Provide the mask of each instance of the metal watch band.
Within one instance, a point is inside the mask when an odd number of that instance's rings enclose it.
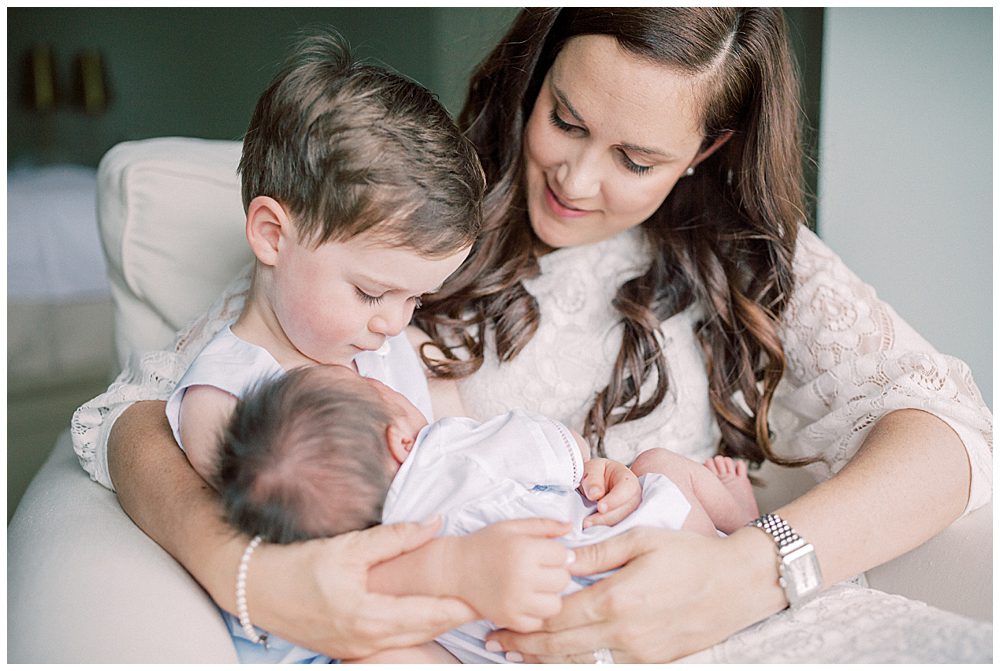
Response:
[[[747,526],[755,526],[765,531],[772,536],[779,549],[792,544],[801,539],[788,523],[779,516],[772,513],[766,514],[750,522]]]
[[[813,546],[798,535],[787,522],[772,512],[752,521],[746,525],[758,527],[770,535],[777,545],[779,582],[791,607],[799,606],[814,597],[822,588],[822,573]]]

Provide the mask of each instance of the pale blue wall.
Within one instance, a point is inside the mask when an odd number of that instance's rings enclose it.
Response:
[[[818,225],[821,236],[909,322],[938,349],[962,358],[970,365],[988,404],[992,405],[993,362],[992,219],[992,8],[931,9],[827,9],[824,38]]]

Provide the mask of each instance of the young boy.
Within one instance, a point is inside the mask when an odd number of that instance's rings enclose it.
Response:
[[[461,537],[503,520],[544,517],[570,521],[573,530],[561,540],[570,548],[595,543],[639,525],[683,530],[712,535],[734,531],[758,515],[744,464],[721,456],[702,465],[662,449],[644,451],[632,467],[605,459],[591,459],[586,441],[560,423],[517,410],[481,423],[464,417],[448,417],[432,423],[402,395],[343,366],[312,366],[296,369],[279,379],[266,381],[248,393],[237,406],[225,439],[218,483],[230,522],[246,533],[277,544],[330,536],[379,524],[442,516],[442,535]],[[453,655],[464,663],[505,661],[502,655],[486,651],[484,641],[492,626],[481,620],[461,627],[436,639]],[[489,581],[470,556],[445,552],[438,568],[440,593],[461,597],[468,580]],[[602,576],[579,579],[570,592]],[[414,650],[407,661],[419,661],[426,650]]]
[[[166,411],[174,436],[199,474],[214,483],[221,436],[236,403],[250,385],[304,364],[340,364],[383,382],[409,397],[429,418],[433,412],[424,368],[403,332],[422,294],[435,291],[465,258],[481,226],[484,179],[475,151],[442,107],[424,88],[396,74],[354,61],[339,38],[322,36],[306,40],[259,98],[244,140],[240,166],[247,238],[256,259],[250,292],[240,316],[210,341],[191,364],[168,401]],[[241,660],[251,661],[263,646],[251,645],[241,649]],[[511,591],[522,589],[511,580]]]
[[[380,379],[410,396],[429,415],[431,410],[424,371],[402,333],[423,293],[435,291],[465,258],[481,226],[482,172],[474,150],[431,94],[417,84],[382,69],[356,62],[337,37],[321,36],[306,40],[260,97],[246,133],[240,167],[247,238],[256,260],[249,296],[240,316],[201,351],[168,401],[167,412],[177,440],[196,469],[209,482],[214,475],[219,438],[237,399],[250,384],[300,365],[335,362]]]

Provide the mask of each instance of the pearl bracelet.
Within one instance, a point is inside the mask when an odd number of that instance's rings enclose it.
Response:
[[[262,541],[261,535],[256,535],[248,544],[239,563],[236,587],[236,598],[238,613],[238,619],[247,638],[254,643],[258,643],[267,648],[267,635],[259,636],[251,623],[247,606],[246,591],[246,582],[249,562],[254,551]]]

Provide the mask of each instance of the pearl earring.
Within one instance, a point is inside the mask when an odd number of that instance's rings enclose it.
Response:
[[[692,176],[695,172],[695,168],[693,167],[688,167],[685,172],[684,176],[688,177]]]

